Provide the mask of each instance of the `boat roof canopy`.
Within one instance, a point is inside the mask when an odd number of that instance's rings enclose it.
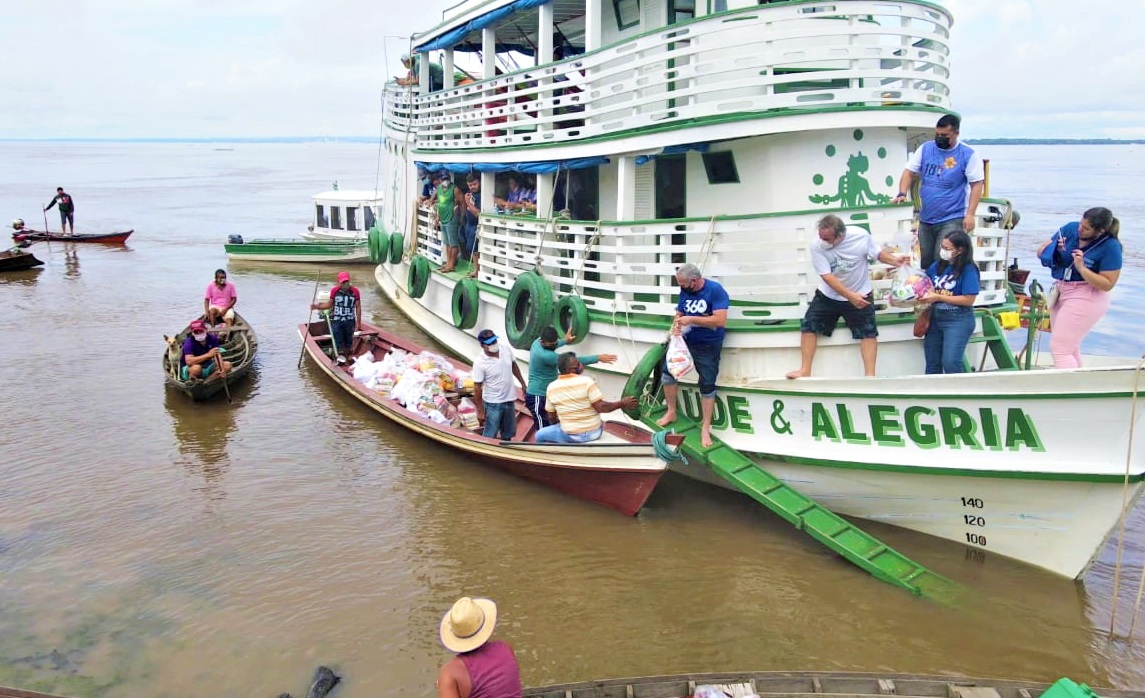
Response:
[[[312,198],[317,202],[322,203],[368,203],[379,202],[383,199],[380,193],[368,190],[333,190],[314,195]]]
[[[484,172],[507,172],[511,171],[534,174],[551,173],[563,170],[571,170],[595,167],[609,162],[608,157],[587,157],[564,160],[540,161],[530,161],[510,163],[493,163],[469,162],[455,163],[427,162],[417,161],[416,165],[431,172],[445,169],[453,173],[465,174],[471,171]]]
[[[537,41],[539,5],[551,4],[553,8],[553,21],[565,43],[565,48],[573,47],[574,40],[583,38],[585,7],[583,0],[514,0],[481,13],[461,13],[413,40],[413,49],[420,53],[451,48],[457,51],[475,52],[482,50],[482,29],[497,25],[497,52],[513,51],[527,55],[534,55]],[[486,7],[494,3],[478,3],[473,8]],[[502,21],[511,16],[512,21]]]

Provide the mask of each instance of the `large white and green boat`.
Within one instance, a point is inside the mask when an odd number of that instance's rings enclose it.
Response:
[[[1011,202],[985,194],[973,235],[983,289],[977,300],[979,327],[966,358],[971,373],[923,377],[923,354],[909,310],[880,305],[878,376],[863,379],[859,351],[845,329],[820,342],[813,377],[790,381],[783,375],[799,365],[799,322],[817,285],[809,254],[819,217],[831,212],[903,252],[912,249],[913,206],[890,204],[909,151],[931,136],[938,117],[950,112],[950,12],[934,2],[847,0],[466,0],[447,10],[439,24],[411,39],[419,61],[418,85],[388,84],[384,96],[384,203],[372,244],[386,253],[375,280],[395,305],[425,330],[470,360],[478,354],[475,332],[488,326],[510,338],[521,361],[542,326],[554,322],[577,331],[577,352],[619,354],[617,364],[592,366],[606,394],[642,389],[674,315],[677,267],[691,261],[727,288],[733,300],[721,367],[713,449],[694,450],[707,465],[680,467],[685,474],[742,489],[803,527],[804,505],[780,502],[770,493],[797,490],[835,512],[905,527],[964,544],[980,559],[1003,554],[1069,577],[1079,577],[1141,488],[1145,459],[1139,427],[1137,361],[1088,360],[1085,369],[1060,371],[1017,362],[995,317],[1015,303],[1006,281]],[[480,175],[479,274],[440,273],[441,242],[418,200],[417,165]],[[503,196],[508,171],[535,176],[537,213],[498,213],[492,197]],[[683,385],[681,412],[694,420],[700,415],[696,386]],[[477,79],[456,81],[459,66]],[[646,403],[645,421],[659,409]],[[876,295],[890,283],[878,278]]]

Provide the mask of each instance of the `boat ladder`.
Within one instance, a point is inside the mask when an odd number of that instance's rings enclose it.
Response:
[[[803,532],[876,578],[907,590],[916,595],[948,602],[953,601],[959,590],[958,585],[918,564],[818,503],[787,485],[740,452],[716,438],[710,448],[702,448],[699,422],[678,413],[678,418],[671,428],[686,439],[679,449],[687,455],[690,467],[709,467],[717,474]],[[642,409],[641,421],[654,430],[661,430],[654,422],[665,410],[660,405],[650,409]]]

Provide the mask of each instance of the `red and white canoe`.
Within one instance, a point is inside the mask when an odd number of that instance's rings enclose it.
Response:
[[[316,365],[340,386],[367,406],[398,424],[448,447],[512,473],[570,495],[606,506],[628,515],[635,515],[641,508],[667,469],[666,463],[655,455],[650,434],[638,425],[606,421],[604,434],[600,440],[585,445],[539,444],[532,441],[537,426],[524,404],[523,395],[517,395],[517,434],[511,442],[488,438],[464,428],[438,424],[427,417],[409,410],[392,398],[385,397],[353,378],[349,366],[338,366],[324,350],[332,344],[324,321],[299,326],[299,332],[305,343],[305,350]],[[356,357],[370,351],[374,360],[380,360],[395,347],[415,355],[421,353],[425,347],[362,322],[362,329],[351,352]],[[668,434],[667,441],[670,448],[678,448],[684,437]],[[457,368],[469,370],[468,364],[448,359]]]
[[[17,240],[40,241],[52,241],[115,244],[125,243],[128,238],[135,231],[129,230],[120,232],[104,233],[90,233],[66,234],[55,232],[38,231],[25,228],[12,234],[13,239]]]

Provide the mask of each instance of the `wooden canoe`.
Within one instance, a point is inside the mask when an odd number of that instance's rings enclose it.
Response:
[[[9,271],[24,270],[45,264],[31,253],[24,250],[16,249],[10,249],[0,252],[0,272],[5,271]]]
[[[606,420],[604,436],[598,441],[585,444],[537,444],[532,440],[535,429],[534,419],[525,407],[522,393],[517,396],[517,431],[514,439],[507,441],[484,437],[468,429],[439,424],[420,414],[409,410],[393,399],[385,397],[353,378],[349,364],[340,367],[325,351],[331,344],[327,323],[323,321],[299,326],[306,352],[318,367],[338,385],[371,409],[403,427],[452,449],[459,454],[481,461],[564,493],[614,509],[628,515],[636,515],[666,471],[666,463],[655,456],[650,434],[638,425]],[[415,355],[425,350],[422,346],[362,322],[362,328],[350,352],[354,358],[370,351],[374,360],[380,360],[395,347]],[[671,435],[668,443],[670,448],[678,447],[683,437]],[[452,366],[468,371],[471,366],[449,358]]]
[[[930,698],[1037,698],[1044,695],[1048,698],[1085,698],[1085,691],[1065,678],[1053,684],[1007,679],[980,679],[955,676],[816,671],[764,672],[690,674],[587,681],[527,688],[523,692],[523,698],[691,698],[701,686],[717,686],[718,694],[732,698],[754,695],[764,698],[882,698],[888,696]],[[1145,691],[1096,688],[1091,690],[1103,698],[1145,698]]]
[[[124,244],[134,230],[106,233],[79,233],[70,235],[56,232],[37,231],[25,228],[21,231],[12,233],[13,239],[33,241],[54,241],[83,243]]]
[[[168,338],[168,345],[163,355],[163,367],[166,383],[188,395],[195,401],[206,400],[232,386],[243,378],[251,371],[258,346],[258,340],[252,327],[236,312],[234,325],[228,330],[220,326],[213,331],[219,334],[225,352],[224,359],[232,363],[232,368],[225,380],[220,380],[216,372],[205,379],[181,380],[182,345],[190,332],[190,324],[172,338]]]

